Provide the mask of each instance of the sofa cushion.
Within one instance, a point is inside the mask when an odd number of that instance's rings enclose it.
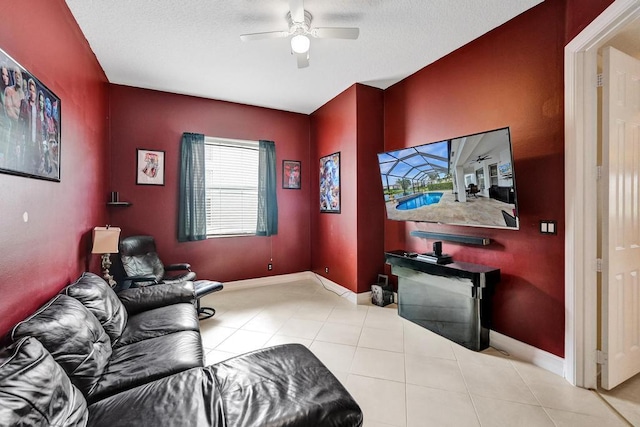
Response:
[[[81,393],[72,384],[63,370],[37,340],[32,337],[25,337],[0,352],[0,424],[15,426],[69,426],[86,425],[88,416],[86,403]]]
[[[216,426],[225,427],[231,425],[224,422],[224,411],[211,372],[205,368],[196,368],[163,378],[105,398],[89,406],[89,424],[93,427],[111,427],[115,425],[132,426]]]
[[[112,394],[117,393],[160,378],[195,367],[202,367],[204,363],[204,355],[199,331],[183,331],[145,340],[114,349],[109,363],[96,387],[87,398],[89,404]]]
[[[95,316],[77,300],[66,295],[61,294],[56,296],[27,319],[17,324],[12,331],[12,339],[17,340],[23,337],[32,336],[39,340],[53,357],[62,367],[70,378],[73,384],[80,389],[85,396],[89,395],[95,387],[107,364],[112,351],[109,337]]]
[[[101,277],[89,272],[85,272],[77,281],[65,288],[64,293],[80,301],[100,322],[105,331],[109,336],[112,343],[116,342],[122,333],[127,323],[128,317],[127,312],[118,297],[108,284]]]
[[[164,266],[158,257],[157,253],[153,252],[149,252],[136,255],[121,255],[121,261],[127,276],[146,276],[158,282],[162,280],[165,271]],[[138,282],[137,286],[144,286],[149,284],[153,284],[153,282]]]
[[[182,331],[199,331],[198,316],[192,303],[180,303],[145,311],[129,316],[127,324],[119,340],[113,347],[114,349],[140,341]]]
[[[361,426],[363,421],[362,413],[358,405],[345,388],[328,369],[309,349],[299,344],[286,344],[259,350],[232,358],[209,367],[214,375],[216,384],[225,409],[226,425],[238,427],[245,427],[261,425],[314,426]]]

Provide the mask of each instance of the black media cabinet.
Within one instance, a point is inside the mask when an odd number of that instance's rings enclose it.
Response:
[[[506,187],[502,186],[492,185],[489,189],[489,194],[490,198],[498,200],[505,203],[511,204],[515,204],[515,193],[512,187]]]
[[[474,351],[480,351],[489,347],[489,331],[491,324],[491,297],[496,285],[500,280],[500,270],[496,268],[463,262],[454,262],[447,264],[438,264],[413,257],[403,250],[385,252],[386,263],[391,265],[392,274],[398,276],[398,312],[400,316]]]

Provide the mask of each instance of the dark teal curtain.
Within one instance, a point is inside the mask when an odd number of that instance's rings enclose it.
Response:
[[[276,190],[276,158],[275,143],[272,141],[259,140],[259,171],[258,194],[258,219],[256,231],[256,235],[263,236],[268,236],[277,234],[278,228],[278,212]]]
[[[202,240],[206,239],[206,216],[205,193],[205,161],[204,134],[184,133],[182,137],[181,148],[180,175],[179,200],[178,227],[178,242]]]

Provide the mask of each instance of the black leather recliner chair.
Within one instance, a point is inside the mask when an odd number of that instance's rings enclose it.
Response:
[[[215,310],[211,307],[202,307],[200,303],[200,297],[223,289],[222,283],[208,280],[196,280],[196,273],[192,271],[190,264],[186,263],[169,264],[165,266],[158,256],[153,236],[138,235],[124,238],[119,243],[119,266],[114,267],[114,275],[118,283],[116,291],[132,288],[159,284],[178,284],[187,281],[193,281],[195,290],[197,311],[200,319],[206,319],[215,315]]]

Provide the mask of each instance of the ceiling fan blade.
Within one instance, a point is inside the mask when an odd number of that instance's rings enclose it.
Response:
[[[293,22],[301,23],[305,21],[304,8],[303,4],[303,0],[289,0],[291,18]]]
[[[305,68],[309,66],[309,51],[302,53],[295,53],[295,54],[297,61],[297,67],[300,68]]]
[[[335,27],[322,27],[320,28],[314,28],[310,30],[310,34],[314,37],[319,38],[350,39],[357,39],[359,35],[359,28]]]
[[[289,37],[289,31],[274,31],[272,32],[253,33],[240,35],[240,39],[243,41],[250,41],[266,39],[280,38]]]

